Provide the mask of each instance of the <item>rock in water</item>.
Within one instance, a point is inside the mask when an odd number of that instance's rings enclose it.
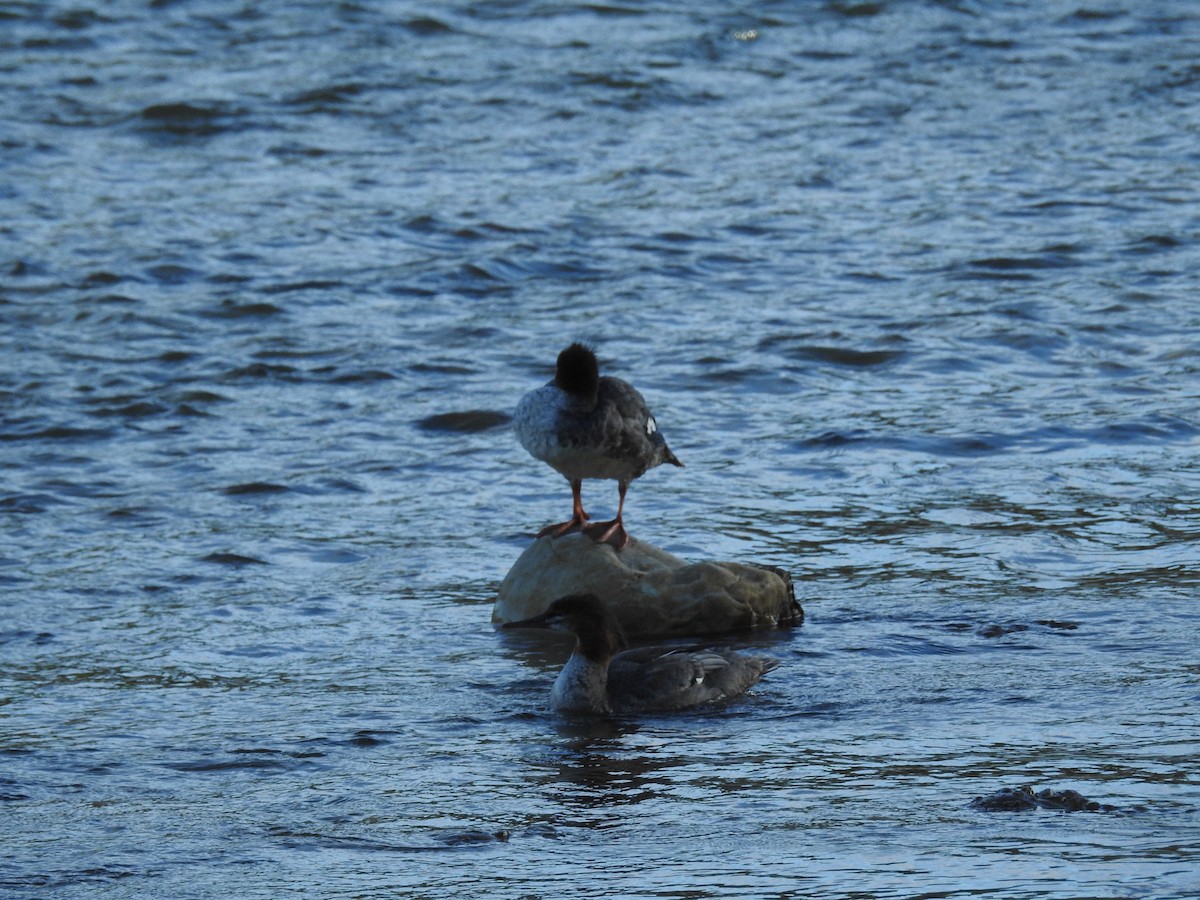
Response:
[[[1003,788],[986,797],[978,795],[970,804],[971,808],[991,812],[1021,812],[1038,808],[1073,812],[1077,811],[1108,812],[1116,811],[1115,807],[1090,800],[1075,790],[1053,790],[1048,788],[1036,793],[1031,786],[1023,786],[1019,788]]]
[[[648,543],[632,538],[619,554],[610,546],[577,533],[557,538],[539,537],[519,558],[501,584],[491,619],[496,626],[540,615],[555,599],[574,593],[594,593],[602,599],[630,636],[710,634],[767,626],[800,624],[804,613],[796,601],[790,577],[780,569],[732,562],[688,563]]]

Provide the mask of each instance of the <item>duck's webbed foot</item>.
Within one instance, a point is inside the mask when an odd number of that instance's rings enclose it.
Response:
[[[624,548],[628,542],[628,535],[619,516],[618,518],[607,522],[600,522],[587,525],[583,527],[582,532],[598,543],[606,543],[613,547],[618,552]]]
[[[565,522],[548,526],[540,531],[536,537],[540,538],[548,536],[552,538],[557,538],[568,533],[577,528],[582,530],[588,525],[589,517],[582,505],[581,492],[582,481],[574,478],[571,482],[573,501],[573,515],[571,519]]]
[[[537,537],[540,538],[548,536],[552,538],[558,538],[576,529],[582,530],[587,526],[588,520],[586,516],[574,516],[566,522],[550,525],[539,531]]]

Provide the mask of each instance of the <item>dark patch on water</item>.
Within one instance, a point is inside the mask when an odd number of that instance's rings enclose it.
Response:
[[[225,300],[218,306],[202,311],[202,315],[215,319],[234,320],[277,316],[285,312],[282,308],[270,303],[245,303],[229,300]]]
[[[473,410],[469,411],[438,414],[419,420],[416,425],[424,430],[460,433],[476,433],[498,428],[507,425],[511,420],[510,414],[486,410]]]
[[[111,437],[113,432],[106,429],[92,429],[67,426],[52,426],[29,432],[0,432],[0,441],[25,441],[38,442],[42,441],[83,442],[97,441]]]
[[[0,497],[0,511],[18,514],[33,514],[42,513],[52,506],[64,505],[69,502],[53,495],[45,494],[23,494]]]
[[[138,117],[140,131],[151,136],[185,139],[190,138],[206,138],[232,130],[239,125],[239,120],[246,112],[223,102],[176,102],[149,105],[142,110]]]
[[[302,107],[311,112],[338,110],[367,90],[366,85],[360,82],[346,82],[302,91],[288,97],[283,101],[287,104]]]
[[[866,449],[879,448],[949,457],[964,457],[1002,453],[1020,448],[1033,452],[1058,452],[1095,445],[1188,441],[1194,438],[1198,428],[1183,420],[1164,420],[1156,418],[1144,422],[1112,423],[1090,428],[1074,428],[1051,426],[1010,434],[986,434],[951,436],[894,434],[882,434],[861,430],[824,432],[794,443],[796,450]]]
[[[853,19],[860,18],[870,18],[880,15],[886,11],[888,5],[883,2],[853,2],[853,0],[836,0],[828,4],[828,9],[833,12],[844,17]]]
[[[230,398],[214,392],[206,390],[189,390],[180,395],[179,400],[185,403],[217,403],[230,402]]]
[[[172,411],[173,407],[156,401],[138,400],[127,404],[114,406],[103,405],[89,411],[89,414],[99,417],[115,417],[135,419],[145,418],[162,415]],[[88,402],[109,403],[112,398],[98,399]]]
[[[293,159],[299,162],[305,159],[315,159],[327,156],[332,152],[325,148],[309,146],[293,142],[272,146],[266,153],[285,160]]]
[[[509,842],[511,834],[508,830],[464,829],[449,828],[427,832],[422,835],[424,842],[403,844],[361,837],[298,831],[283,827],[275,827],[269,830],[269,834],[289,848],[304,850],[331,849],[386,853],[420,853],[466,849]]]
[[[1014,439],[999,435],[983,435],[950,437],[893,435],[883,435],[860,431],[844,432],[827,432],[798,442],[795,446],[801,450],[839,449],[844,448],[883,448],[941,456],[959,457],[991,454],[1002,451]]]
[[[231,758],[207,759],[163,763],[165,767],[181,772],[202,774],[227,772],[233,770],[274,771],[289,771],[310,760],[323,758],[325,753],[318,751],[308,751],[290,752],[266,748],[253,748],[249,749],[234,749],[227,752]]]
[[[1144,237],[1128,245],[1127,252],[1138,254],[1150,254],[1175,250],[1181,246],[1182,242],[1174,236],[1165,234],[1152,234]]]
[[[221,376],[221,381],[262,380],[302,381],[303,379],[296,367],[280,364],[270,364],[258,362],[233,369]]]
[[[226,552],[215,552],[202,557],[200,561],[211,563],[236,567],[240,567],[254,565],[268,565],[266,561],[259,559],[238,554]]]
[[[232,496],[260,495],[285,493],[290,489],[286,486],[273,483],[261,482],[251,482],[231,486],[221,489],[222,493]]]
[[[391,742],[392,732],[382,732],[370,730],[363,730],[355,733],[353,737],[346,742],[355,747],[366,749],[385,746]]]
[[[813,344],[806,343],[789,336],[773,336],[759,340],[758,349],[763,350],[773,350],[788,358],[803,361],[856,368],[869,368],[886,366],[902,358],[904,354],[901,350],[864,350],[855,348]]]
[[[815,346],[795,347],[786,354],[792,358],[849,367],[874,367],[886,365],[900,359],[903,355],[900,351],[868,350],[859,350],[841,347]]]
[[[0,645],[16,642],[29,643],[35,646],[41,646],[54,642],[55,636],[52,632],[21,630],[5,630],[0,632]]]
[[[396,379],[392,373],[381,370],[364,370],[339,374],[330,379],[333,384],[355,384],[390,381]]]
[[[349,479],[333,477],[321,479],[319,483],[329,491],[355,493],[366,493],[367,489],[360,484]]]
[[[113,284],[119,283],[124,280],[123,276],[118,275],[114,273],[105,271],[98,271],[90,274],[83,279],[80,286],[85,289],[103,286],[109,286]]]
[[[8,878],[0,875],[0,886],[7,886],[19,890],[31,888],[68,889],[74,886],[105,883],[140,877],[152,877],[154,873],[125,867],[105,865],[76,870],[53,870],[31,874],[18,878]]]
[[[449,25],[442,21],[431,16],[418,16],[403,22],[404,27],[409,31],[422,37],[452,34],[455,30]]]

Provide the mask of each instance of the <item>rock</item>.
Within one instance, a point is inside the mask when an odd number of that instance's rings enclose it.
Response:
[[[491,621],[498,625],[539,615],[554,599],[573,593],[592,592],[606,602],[630,637],[710,634],[767,626],[800,624],[804,613],[795,599],[791,580],[785,571],[769,567],[731,562],[686,562],[661,549],[632,537],[621,552],[576,532],[559,538],[541,537],[523,552],[500,585]]]
[[[1042,808],[1072,811],[1089,811],[1112,810],[1111,806],[1103,805],[1095,801],[1089,800],[1078,792],[1070,789],[1059,791],[1044,789],[1037,794],[1038,804]]]
[[[985,797],[977,797],[969,804],[976,809],[993,812],[1014,812],[1025,811],[1039,808],[1066,811],[1114,811],[1115,807],[1089,800],[1077,791],[1071,790],[1052,790],[1048,788],[1036,793],[1030,785],[1019,788],[1003,788]]]
[[[988,796],[977,796],[970,804],[973,808],[986,811],[1012,812],[1036,809],[1037,803],[1036,796],[1030,786],[1024,786],[1020,788],[1003,788]]]

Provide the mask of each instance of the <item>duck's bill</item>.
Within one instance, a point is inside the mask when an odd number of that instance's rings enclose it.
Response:
[[[533,628],[548,628],[547,615],[544,613],[533,617],[522,620],[505,623],[500,627],[504,629]]]

